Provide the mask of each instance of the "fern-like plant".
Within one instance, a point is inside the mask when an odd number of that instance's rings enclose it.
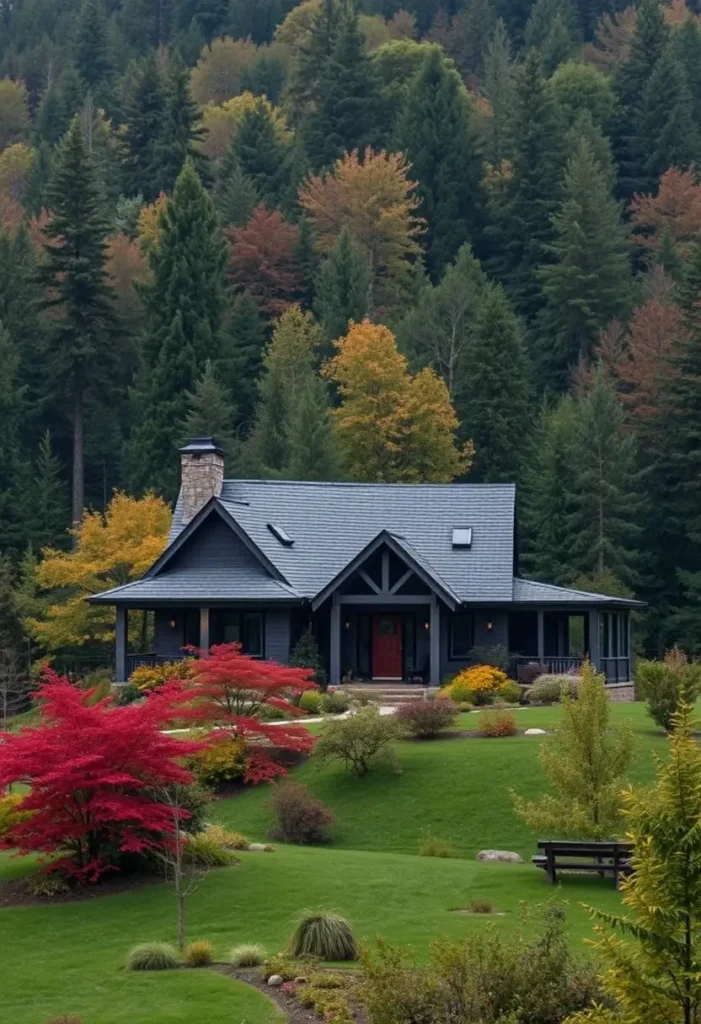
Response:
[[[175,969],[182,966],[182,959],[174,947],[170,944],[157,942],[147,942],[135,946],[128,954],[126,964],[128,970],[139,971],[150,971]]]
[[[292,957],[313,956],[326,961],[343,961],[357,959],[357,946],[350,925],[345,919],[334,913],[322,910],[314,912],[310,911],[305,912],[292,935],[289,944],[289,952]]]
[[[230,955],[230,961],[234,967],[244,968],[259,966],[263,964],[267,956],[266,950],[260,944],[242,944],[233,948]]]
[[[207,966],[213,964],[214,956],[212,943],[207,940],[195,940],[186,947],[184,951],[184,956],[186,961],[190,966],[195,967]]]

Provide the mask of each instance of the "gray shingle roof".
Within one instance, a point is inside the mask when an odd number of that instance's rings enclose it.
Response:
[[[220,502],[260,549],[267,555],[301,597],[312,598],[383,530],[399,535],[411,548],[416,559],[440,578],[462,601],[510,601],[512,596],[515,487],[509,484],[481,485],[423,485],[363,484],[225,480]],[[473,543],[471,549],[455,550],[451,547],[453,527],[473,527]],[[285,548],[268,529],[268,523],[282,527],[295,543]],[[179,502],[174,515],[171,540],[175,539],[183,528]]]
[[[617,598],[601,594],[586,592],[578,589],[561,587],[549,584],[514,577],[513,586],[513,601],[517,603],[536,603],[540,604],[575,603],[619,605],[623,607],[644,606],[644,603],[628,599]]]
[[[299,600],[298,596],[288,587],[264,574],[254,574],[239,570],[234,573],[230,570],[208,568],[206,573],[188,568],[181,568],[171,572],[165,571],[159,575],[119,587],[99,595],[99,603],[110,603],[110,598],[119,598],[120,603],[134,601],[180,602],[209,600],[216,601],[262,601]]]

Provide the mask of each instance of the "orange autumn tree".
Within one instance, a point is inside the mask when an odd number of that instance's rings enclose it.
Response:
[[[152,493],[139,500],[117,491],[105,513],[87,511],[75,532],[75,548],[69,552],[45,548],[42,559],[34,569],[37,588],[49,594],[51,600],[42,618],[30,619],[30,625],[37,640],[48,650],[109,640],[114,633],[114,608],[89,605],[84,598],[101,591],[128,583],[141,577],[165,548],[171,520],[170,506]]]
[[[374,152],[368,148],[361,158],[356,150],[338,160],[329,174],[309,178],[300,188],[299,203],[313,224],[318,246],[322,252],[331,252],[345,227],[367,256],[372,271],[373,287],[371,306],[375,309],[391,307],[411,278],[412,263],[421,252],[419,240],[425,224],[417,215],[419,202],[415,193],[416,183],[409,178],[410,167],[402,153]]]
[[[295,263],[295,249],[298,238],[297,228],[293,225],[286,223],[278,210],[271,210],[260,204],[254,211],[248,223],[241,227],[228,228],[223,232],[231,244],[226,274],[228,280],[236,290],[247,292],[266,316],[274,316],[283,312],[294,300],[301,290],[302,281]]]
[[[665,244],[672,244],[681,259],[687,254],[690,243],[696,239],[701,229],[701,187],[694,171],[671,167],[661,176],[657,195],[635,194],[631,203],[631,220],[635,233],[634,238],[637,243],[656,252]]]
[[[398,350],[394,336],[388,328],[366,320],[359,324],[351,324],[348,334],[334,343],[338,353],[324,366],[323,375],[336,383],[342,402],[333,412],[335,429],[350,479],[364,481],[416,483],[421,482],[449,482],[469,469],[474,452],[470,442],[460,447],[456,438],[458,422],[444,382],[428,367],[413,376],[409,373],[406,359]]]

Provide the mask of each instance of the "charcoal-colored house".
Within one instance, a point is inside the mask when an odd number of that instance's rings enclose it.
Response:
[[[299,635],[312,624],[333,684],[345,678],[423,680],[433,685],[472,660],[474,649],[497,644],[507,648],[516,663],[539,662],[555,672],[568,671],[587,657],[614,683],[630,679],[630,611],[640,603],[526,580],[519,575],[516,553],[515,486],[508,484],[401,485],[240,480],[224,480],[224,456],[211,438],[201,438],[182,449],[182,484],[167,548],[142,580],[96,595],[90,601],[117,606],[116,679],[124,682],[138,664],[177,658],[187,644],[205,650],[217,643],[239,641],[249,655],[286,662]],[[155,645],[150,653],[130,653],[127,612],[132,608],[153,611]]]

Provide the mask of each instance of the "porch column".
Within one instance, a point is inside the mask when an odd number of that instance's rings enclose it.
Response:
[[[205,656],[209,655],[210,645],[210,610],[207,606],[200,609],[200,649],[205,652]]]
[[[430,608],[430,664],[429,681],[431,686],[440,686],[440,608],[436,596],[432,594]]]
[[[589,610],[589,658],[592,665],[598,671],[601,665],[601,658],[599,628],[599,612],[595,610]]]
[[[335,593],[332,596],[332,601],[330,613],[330,642],[329,681],[331,685],[338,686],[341,682],[341,606]]]
[[[539,663],[543,663],[544,657],[544,614],[543,610],[537,610],[537,654]]]
[[[116,611],[115,646],[116,655],[115,658],[115,682],[119,683],[123,683],[127,681],[127,668],[126,664],[127,656],[128,630],[128,613],[126,608],[122,606],[117,606]]]

